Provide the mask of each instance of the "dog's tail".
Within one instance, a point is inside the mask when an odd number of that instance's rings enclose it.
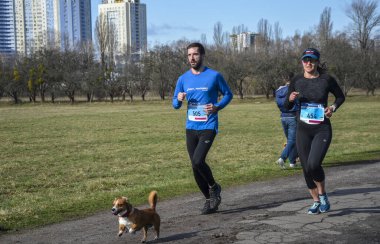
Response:
[[[156,210],[156,206],[158,198],[157,191],[151,191],[149,195],[148,202],[149,200],[149,204],[152,210],[153,208],[154,212]]]

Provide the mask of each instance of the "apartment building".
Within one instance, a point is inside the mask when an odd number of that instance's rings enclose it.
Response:
[[[16,51],[22,53],[32,53],[46,46],[54,44],[54,28],[53,4],[52,0],[14,0],[15,31],[16,43]]]
[[[238,34],[230,35],[231,44],[232,48],[238,52],[242,52],[247,50],[249,49],[254,51],[255,52],[257,47],[256,44],[256,38],[258,34],[257,34],[250,32],[245,32]]]
[[[12,0],[3,0],[1,1],[0,2],[0,55],[3,54],[7,55],[16,53],[15,25],[14,14],[14,1]]]
[[[2,19],[7,18],[7,22],[13,18],[13,27],[15,51],[21,54],[30,54],[46,47],[58,47],[63,48],[68,46],[73,48],[78,42],[92,40],[91,15],[91,0],[2,0],[0,3],[0,43],[3,39],[1,36],[3,32],[1,27],[3,23]],[[5,14],[5,8],[7,13],[9,12],[11,17]]]
[[[139,0],[103,0],[103,3],[98,6],[99,13],[99,17],[103,16],[108,22],[112,22],[115,27],[115,37],[117,41],[117,52],[121,54],[126,53],[132,54],[146,52],[147,48],[147,33],[146,10],[146,4],[141,4]]]
[[[54,26],[56,43],[61,49],[69,47],[75,47],[79,43],[93,40],[92,39],[91,14],[91,0],[54,0],[53,4],[54,18]]]

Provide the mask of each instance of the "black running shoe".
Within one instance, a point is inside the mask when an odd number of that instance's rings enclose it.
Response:
[[[210,194],[210,207],[211,209],[216,211],[221,202],[221,187],[218,183],[214,183],[216,184],[209,190]]]
[[[210,206],[210,199],[206,199],[205,203],[204,204],[202,211],[201,209],[201,214],[204,215],[213,213],[217,210],[213,209],[211,209]]]

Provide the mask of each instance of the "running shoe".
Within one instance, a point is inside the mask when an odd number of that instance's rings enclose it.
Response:
[[[324,213],[329,211],[330,209],[330,204],[326,193],[325,193],[321,195],[319,195],[320,202],[321,204],[319,208],[321,213]]]
[[[290,163],[289,166],[291,168],[295,168],[297,166],[296,163]]]
[[[285,163],[283,159],[281,158],[280,157],[277,161],[277,164],[283,169],[285,169]]]
[[[210,214],[216,212],[217,209],[211,209],[210,204],[210,199],[206,199],[205,203],[204,204],[202,211],[201,209],[201,214],[203,215]]]
[[[210,195],[210,208],[214,210],[217,210],[219,205],[220,205],[221,201],[221,187],[218,183],[214,183],[216,184],[212,187],[211,187],[209,191]]]
[[[315,201],[312,206],[308,209],[308,214],[314,215],[319,214],[320,210],[321,203],[316,201]]]

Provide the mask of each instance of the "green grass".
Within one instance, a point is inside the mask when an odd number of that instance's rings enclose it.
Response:
[[[199,192],[194,182],[185,144],[185,109],[177,111],[171,108],[170,100],[165,102],[105,103],[66,105],[45,105],[0,106],[0,230],[11,230],[35,227],[68,219],[77,218],[110,208],[113,198],[120,195],[127,195],[135,205],[145,203],[148,192],[153,189],[157,190],[161,200],[192,192]],[[220,131],[208,156],[208,162],[212,167],[215,177],[225,187],[271,178],[301,173],[300,169],[280,170],[274,162],[278,158],[285,140],[281,128],[278,109],[273,101],[256,100],[235,101],[220,113]],[[349,97],[346,102],[332,118],[333,128],[333,141],[325,160],[326,166],[380,158],[380,97]]]

